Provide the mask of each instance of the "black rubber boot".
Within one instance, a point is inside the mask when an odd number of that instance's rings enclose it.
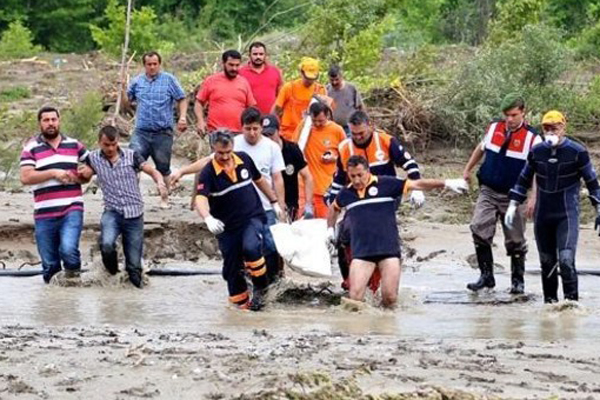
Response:
[[[254,286],[253,291],[253,293],[249,308],[252,311],[259,311],[263,309],[265,305],[265,300],[264,298],[266,293],[266,289],[256,288],[258,287]]]
[[[578,301],[578,281],[577,272],[575,266],[575,253],[569,249],[559,251],[559,264],[564,296],[565,301],[566,300]]]
[[[558,297],[557,293],[558,287],[558,272],[556,266],[557,261],[555,256],[550,256],[540,253],[542,286],[544,299],[544,303],[554,303],[558,302]]]
[[[275,283],[280,280],[282,272],[281,267],[280,258],[279,254],[275,252],[266,256],[265,256],[267,272],[267,278],[269,284]]]
[[[495,281],[493,273],[493,256],[491,246],[483,244],[477,244],[475,245],[478,264],[481,273],[477,282],[467,284],[468,289],[476,292],[484,288],[495,288]]]
[[[265,305],[265,298],[267,290],[268,282],[267,274],[257,277],[252,277],[253,289],[253,293],[252,298],[250,302],[249,309],[252,311],[260,311]]]
[[[525,254],[520,252],[511,255],[511,285],[510,294],[524,294],[524,283],[525,261]]]

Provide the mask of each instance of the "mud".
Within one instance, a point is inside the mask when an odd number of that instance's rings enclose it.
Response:
[[[379,309],[377,295],[360,305],[344,300],[338,274],[330,279],[307,278],[286,270],[286,278],[269,292],[267,308],[261,313],[242,312],[228,307],[225,283],[220,276],[150,277],[144,290],[133,289],[124,273],[110,277],[101,268],[97,246],[101,199],[100,193],[86,193],[86,224],[81,247],[87,272],[78,286],[64,285],[60,274],[52,285],[43,285],[41,278],[0,278],[0,399],[256,399],[389,399],[600,398],[600,358],[596,350],[600,327],[598,276],[580,276],[581,302],[542,305],[539,276],[526,274],[526,296],[509,296],[510,270],[500,242],[494,249],[497,267],[497,289],[475,295],[467,293],[464,285],[478,276],[468,264],[473,251],[468,226],[435,224],[403,217],[401,233],[405,252],[399,307],[393,311]],[[189,196],[185,191],[174,197],[171,210],[160,210],[152,186],[143,180],[147,203],[145,217],[145,267],[219,269],[215,241],[189,207]],[[36,262],[30,193],[0,193],[0,226],[0,258],[9,269]],[[593,270],[597,265],[597,237],[589,226],[582,227],[578,267]],[[526,268],[536,270],[537,256],[529,228],[530,251]]]

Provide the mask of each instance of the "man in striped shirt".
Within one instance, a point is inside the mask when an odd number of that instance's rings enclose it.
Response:
[[[148,163],[144,159],[139,153],[133,150],[120,148],[117,129],[112,126],[105,126],[99,131],[98,142],[100,149],[91,152],[87,160],[87,166],[80,169],[81,177],[87,180],[91,178],[93,174],[97,175],[103,195],[105,209],[101,219],[101,231],[100,244],[103,263],[108,272],[114,275],[119,271],[116,244],[118,237],[122,235],[123,250],[125,257],[125,268],[133,285],[141,289],[143,285],[142,276],[143,230],[144,225],[143,220],[144,205],[137,174],[141,171],[151,176],[156,183],[161,196],[165,195],[167,190],[160,172]]]
[[[82,143],[60,133],[60,118],[59,111],[52,107],[44,107],[38,113],[38,120],[41,133],[26,144],[20,158],[21,182],[25,185],[32,185],[34,198],[35,239],[42,262],[44,282],[49,283],[51,278],[64,267],[66,277],[75,277],[79,275],[81,264],[79,243],[83,222],[83,200],[80,180],[77,174],[78,163],[83,162],[89,154]]]

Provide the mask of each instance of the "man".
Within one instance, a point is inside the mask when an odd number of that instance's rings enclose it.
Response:
[[[354,255],[350,270],[350,288],[349,295],[352,300],[363,301],[368,283],[377,266],[381,273],[382,303],[383,307],[393,307],[397,300],[401,270],[400,263],[400,249],[396,219],[396,202],[406,192],[414,189],[421,190],[430,190],[438,188],[448,188],[460,193],[468,189],[466,181],[462,179],[432,180],[434,179],[406,180],[388,176],[374,176],[370,173],[368,160],[359,155],[349,157],[346,167],[351,185],[342,189],[334,201],[328,217],[328,242],[334,241],[334,226],[341,210],[345,208],[347,212]]]
[[[158,171],[165,177],[164,181],[168,186],[173,142],[173,105],[177,103],[179,118],[177,124],[177,132],[184,132],[187,128],[187,115],[188,103],[186,95],[177,79],[171,74],[161,70],[161,57],[155,50],[142,55],[145,72],[133,79],[124,98],[125,102],[137,102],[136,125],[129,147],[139,153],[145,160],[151,157],[155,164]],[[161,208],[168,208],[168,196],[165,191],[161,199]]]
[[[267,264],[267,270],[269,281],[275,280],[281,273],[278,255],[274,240],[269,227],[277,223],[277,220],[286,221],[285,209],[286,209],[284,183],[282,173],[286,169],[281,150],[273,141],[267,139],[262,136],[262,119],[260,111],[253,106],[243,111],[241,118],[243,134],[234,137],[234,151],[247,153],[250,157],[270,188],[274,189],[277,196],[278,202],[271,204],[268,197],[256,187],[266,214],[267,222],[264,233],[264,253]]]
[[[262,206],[266,213],[267,221],[263,234],[264,238],[264,254],[266,258],[269,282],[275,280],[281,272],[274,240],[268,226],[274,225],[278,219],[283,222],[286,218],[285,213],[285,192],[282,172],[286,169],[281,150],[274,142],[262,137],[262,123],[260,111],[254,107],[250,107],[242,112],[241,121],[243,134],[235,136],[234,143],[234,151],[243,152],[249,156],[269,186],[275,190],[279,202],[272,204],[267,196],[260,192],[259,187],[255,187],[260,197]],[[174,179],[179,180],[183,175],[201,172],[210,163],[215,155],[209,155],[181,169],[174,174]]]
[[[463,178],[469,182],[472,169],[483,159],[484,160],[477,175],[479,180],[480,190],[470,228],[472,232],[480,274],[479,280],[467,285],[468,289],[476,292],[482,289],[495,287],[495,279],[493,273],[493,262],[492,246],[497,220],[503,220],[509,203],[508,193],[516,182],[525,164],[531,148],[541,141],[535,129],[524,120],[525,112],[525,103],[519,95],[509,94],[503,99],[501,106],[505,119],[492,121],[481,143],[474,150],[463,172]],[[511,294],[524,294],[524,281],[525,257],[527,250],[525,235],[525,220],[524,211],[521,207],[514,220],[514,229],[510,230],[503,225],[506,252],[511,258]]]
[[[41,133],[26,144],[20,156],[20,179],[23,185],[33,185],[34,203],[35,238],[42,265],[44,282],[49,283],[52,277],[64,267],[66,278],[78,277],[81,266],[79,243],[83,222],[83,202],[81,182],[77,176],[78,163],[83,162],[88,155],[84,145],[60,132],[60,112],[54,107],[45,107],[39,110],[37,117]]]
[[[136,287],[141,289],[143,285],[142,276],[142,264],[144,229],[143,215],[144,207],[142,194],[140,190],[138,176],[139,172],[143,172],[152,177],[157,185],[158,191],[162,195],[167,191],[161,173],[144,160],[142,156],[134,150],[121,148],[119,144],[119,135],[117,129],[112,126],[105,126],[99,131],[98,142],[100,149],[91,152],[87,160],[87,166],[80,168],[80,174],[83,179],[89,180],[95,173],[98,177],[98,181],[103,194],[104,210],[101,219],[100,249],[104,266],[110,274],[115,275],[119,270],[116,244],[118,237],[122,234],[122,242],[125,259],[125,269],[128,274],[130,282]]]
[[[260,310],[263,306],[263,294],[268,282],[262,248],[262,236],[266,219],[265,213],[258,195],[252,184],[254,182],[267,197],[271,204],[276,204],[278,200],[268,184],[247,154],[233,151],[233,135],[226,130],[217,130],[212,137],[212,143],[214,158],[201,172],[198,183],[198,195],[196,199],[196,210],[206,223],[209,230],[216,235],[223,258],[223,277],[227,281],[230,301],[241,309]],[[253,297],[250,301],[243,269],[244,265],[253,282]]]
[[[341,189],[348,184],[348,177],[345,167],[350,157],[354,155],[361,155],[368,161],[371,173],[377,176],[396,176],[396,167],[401,167],[407,174],[408,179],[417,180],[421,178],[419,167],[416,161],[400,142],[398,139],[374,127],[365,111],[356,111],[351,114],[348,121],[351,134],[351,138],[346,139],[340,144],[339,149],[340,156],[337,161],[336,171],[331,186],[326,195],[326,203],[331,203]],[[348,288],[349,268],[352,255],[348,222],[346,218],[341,221],[337,243],[338,251],[338,262],[344,282],[341,287]],[[426,199],[420,190],[412,190],[410,196],[410,202],[416,207],[421,207]],[[377,288],[377,274],[372,288]]]
[[[240,68],[239,74],[247,79],[249,83],[254,97],[256,101],[256,107],[264,114],[270,113],[283,83],[281,71],[276,67],[267,62],[267,52],[265,44],[260,42],[253,42],[249,48],[249,61],[247,65]]]
[[[329,83],[326,87],[327,89],[327,95],[333,99],[335,106],[333,113],[333,120],[343,128],[347,136],[350,136],[350,129],[348,125],[348,118],[356,111],[363,111],[364,107],[361,95],[354,85],[344,81],[343,75],[340,67],[336,65],[332,65],[328,71]]]
[[[242,56],[237,50],[227,50],[222,55],[222,62],[223,72],[214,74],[206,78],[197,93],[194,111],[197,118],[197,131],[202,136],[219,128],[224,128],[236,133],[240,133],[242,129],[240,119],[242,112],[248,107],[257,105],[249,83],[243,76],[238,75]],[[208,117],[206,123],[204,117],[204,107],[208,107]]]
[[[322,85],[317,82],[320,70],[318,60],[308,57],[304,57],[301,62],[300,67],[301,78],[284,84],[278,95],[272,112],[278,116],[281,120],[280,131],[281,136],[287,140],[294,142],[298,142],[297,132],[297,128],[303,118],[304,114],[308,108],[312,98],[316,95],[326,95],[326,90]]]
[[[585,182],[591,203],[597,210],[595,229],[600,228],[600,188],[596,174],[587,150],[583,145],[566,137],[566,120],[562,113],[554,110],[548,112],[543,116],[542,123],[545,139],[543,143],[535,146],[529,154],[526,166],[522,171],[515,186],[510,192],[510,204],[505,216],[505,223],[509,228],[516,227],[515,223],[518,219],[518,204],[526,200],[528,190],[532,184],[535,175],[537,186],[537,197],[534,224],[536,244],[538,248],[542,272],[542,285],[545,304],[558,302],[558,280],[557,263],[561,274],[564,299],[578,301],[578,282],[575,261],[579,227],[579,195],[581,178]]]
[[[329,120],[330,110],[328,106],[321,102],[315,102],[310,106],[309,111],[312,121],[312,125],[304,152],[308,165],[309,170],[314,182],[314,192],[312,200],[315,218],[327,218],[328,212],[328,206],[325,202],[324,197],[330,185],[331,185],[336,168],[336,163],[339,158],[339,145],[346,139],[345,134],[342,128],[334,122]],[[306,199],[306,203],[309,204],[311,199]]]
[[[313,199],[313,181],[306,161],[302,152],[297,144],[286,140],[281,137],[279,133],[279,122],[276,116],[272,114],[268,114],[262,118],[262,134],[276,143],[281,150],[285,165],[285,169],[282,174],[284,183],[285,199],[288,217],[289,221],[294,221],[301,217],[299,214],[299,182],[298,177],[301,177],[304,183],[305,198],[309,199]],[[308,202],[304,208],[303,218],[308,219],[313,218],[314,214],[312,202]]]

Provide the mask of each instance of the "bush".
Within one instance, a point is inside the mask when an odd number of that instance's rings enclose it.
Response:
[[[0,92],[0,102],[10,102],[31,97],[31,93],[28,87],[24,86],[16,86],[10,88],[2,89]]]
[[[9,24],[8,28],[2,33],[2,37],[0,40],[0,59],[9,59],[30,57],[41,51],[41,47],[39,46],[33,45],[32,40],[33,37],[31,31],[20,22],[22,21],[16,21]]]
[[[571,97],[566,89],[553,86],[558,78],[568,69],[572,59],[571,54],[563,43],[559,32],[544,25],[529,25],[512,41],[507,41],[497,46],[490,43],[480,50],[473,61],[464,65],[446,91],[438,105],[440,111],[448,125],[446,132],[457,141],[475,142],[480,138],[482,130],[491,119],[500,115],[499,105],[506,94],[519,91],[524,97],[530,111],[537,112],[545,110],[550,99],[559,102],[562,97]]]
[[[97,142],[97,130],[104,116],[102,98],[98,92],[88,92],[80,99],[73,104],[75,105],[61,114],[62,124],[61,130],[70,136],[75,137],[87,146],[92,148]]]
[[[157,32],[158,26],[157,17],[154,11],[151,7],[142,7],[138,10],[132,10],[129,49],[129,53],[136,52],[139,59],[145,51],[154,50],[158,50],[165,58],[174,48],[174,44],[166,41],[161,41],[158,37]],[[102,50],[109,54],[117,57],[121,55],[125,35],[126,15],[126,7],[118,4],[118,0],[110,0],[105,10],[105,18],[108,22],[108,26],[104,28],[94,25],[90,25],[91,32],[93,40],[99,45]]]

